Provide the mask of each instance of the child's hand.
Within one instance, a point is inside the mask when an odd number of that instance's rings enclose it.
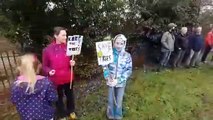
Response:
[[[55,70],[51,70],[49,73],[50,76],[53,76],[55,74]]]
[[[111,87],[113,87],[117,85],[117,79],[108,79],[107,84],[108,85]]]

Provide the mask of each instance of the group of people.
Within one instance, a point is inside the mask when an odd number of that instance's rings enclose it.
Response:
[[[26,54],[20,57],[17,68],[19,73],[11,89],[11,100],[16,106],[18,112],[22,120],[54,120],[56,115],[59,120],[73,119],[77,119],[75,108],[73,83],[74,73],[69,69],[75,65],[75,61],[66,55],[67,45],[66,46],[67,38],[67,33],[65,28],[61,27],[54,27],[54,40],[43,50],[42,57],[42,65],[34,54]],[[162,55],[160,61],[160,69],[168,67],[169,63],[174,68],[182,66],[193,67],[199,66],[200,61],[206,63],[206,59],[213,46],[213,25],[211,28],[205,39],[201,36],[202,31],[202,27],[198,26],[189,34],[187,27],[182,27],[177,35],[174,29],[178,26],[172,22],[168,26],[168,30],[163,35],[161,39],[161,51]],[[123,34],[117,34],[113,40],[113,63],[103,66],[103,72],[108,88],[108,101],[106,113],[108,119],[114,119],[118,120],[122,119],[122,106],[126,83],[132,72],[132,60],[131,55],[127,52],[125,50],[127,39]],[[41,67],[43,74],[39,75]],[[64,94],[66,97],[66,103],[64,103]]]
[[[53,42],[48,45],[43,51],[42,56],[42,65],[34,54],[26,54],[20,57],[18,64],[18,75],[12,87],[11,92],[11,100],[16,106],[18,112],[22,120],[54,120],[56,115],[58,119],[62,120],[71,119],[77,119],[75,111],[75,107],[73,86],[73,82],[74,74],[70,68],[75,66],[75,61],[71,59],[66,54],[66,50],[67,33],[65,28],[61,27],[54,27],[54,38]],[[117,120],[122,119],[122,104],[126,83],[128,79],[132,72],[132,62],[131,55],[127,52],[125,50],[127,39],[123,34],[119,34],[114,37],[113,42],[113,55],[114,61],[108,65],[102,66],[103,68],[104,78],[106,79],[106,83],[108,87],[108,94],[107,117],[110,119],[115,119]],[[42,68],[43,75],[39,75],[41,68]],[[64,94],[66,97],[66,102],[64,102]]]
[[[202,27],[200,26],[196,27],[190,32],[189,32],[187,27],[182,27],[178,33],[175,32],[177,25],[173,23],[169,23],[171,24],[168,24],[168,31],[166,31],[163,35],[161,39],[161,53],[162,53],[160,61],[160,65],[159,70],[162,70],[163,68],[170,67],[174,68],[183,66],[187,68],[194,67],[199,67],[200,63],[201,62],[206,63],[206,60],[209,53],[213,47],[213,26],[211,26],[211,29],[204,39],[202,35]]]

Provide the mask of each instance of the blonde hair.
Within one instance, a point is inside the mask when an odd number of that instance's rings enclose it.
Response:
[[[117,39],[118,40],[119,39],[123,41],[124,42],[124,46],[123,50],[125,50],[127,39],[123,34],[119,34],[115,36],[113,40],[113,47],[116,47],[114,45]]]
[[[31,54],[26,54],[22,56],[21,56],[19,60],[18,61],[18,68],[17,66],[19,73],[19,74],[23,75],[26,80],[19,80],[18,84],[16,85],[20,85],[20,83],[27,82],[28,84],[26,91],[26,92],[33,93],[34,93],[35,89],[33,88],[35,88],[36,80],[36,76],[39,71],[39,67],[40,63],[36,57],[35,55]]]

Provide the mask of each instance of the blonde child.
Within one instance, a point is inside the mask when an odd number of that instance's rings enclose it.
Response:
[[[18,69],[19,75],[14,83],[13,83],[11,91],[11,99],[12,103],[16,105],[16,108],[21,118],[21,120],[53,120],[55,111],[51,103],[57,101],[57,94],[56,90],[51,81],[48,80],[48,78],[36,74],[39,73],[40,63],[36,57],[32,54],[27,54],[22,56],[21,56],[19,61],[18,62]]]

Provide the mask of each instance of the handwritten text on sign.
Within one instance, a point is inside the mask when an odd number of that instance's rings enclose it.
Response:
[[[103,41],[101,42],[96,42],[96,47],[98,62],[99,65],[108,65],[108,64],[113,62],[113,57],[112,42],[110,41]]]
[[[75,36],[68,36],[67,47],[67,54],[66,52],[67,56],[75,55],[79,55],[81,53],[81,49],[83,40],[83,36],[77,35],[73,35]]]

